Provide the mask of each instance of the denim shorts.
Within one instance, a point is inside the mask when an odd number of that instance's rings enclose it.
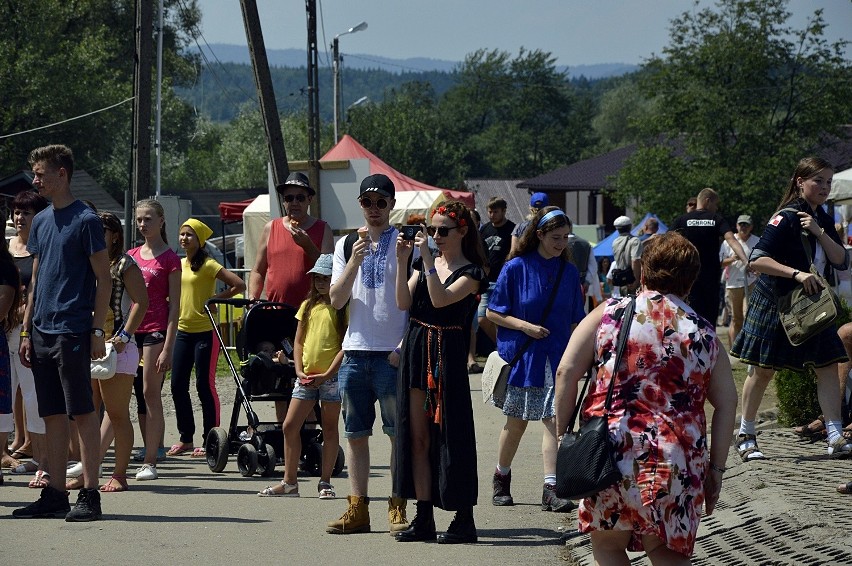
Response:
[[[324,382],[317,387],[314,387],[302,385],[297,381],[292,394],[292,398],[309,401],[333,402],[340,403],[342,399],[339,386],[338,378],[335,377]]]
[[[481,297],[477,312],[477,318],[483,318],[486,316],[486,312],[488,305],[490,295],[496,287],[496,282],[490,282],[486,291],[481,294]]]
[[[342,408],[345,438],[357,438],[371,436],[376,416],[375,403],[379,402],[384,433],[392,438],[395,434],[396,414],[396,390],[398,370],[388,362],[389,351],[346,351],[338,374],[338,378],[342,395]]]

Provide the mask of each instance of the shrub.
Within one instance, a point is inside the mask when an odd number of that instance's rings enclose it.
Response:
[[[779,412],[779,424],[786,426],[802,425],[811,422],[822,412],[817,399],[816,376],[810,367],[798,372],[786,369],[776,372],[774,380],[778,398]],[[849,305],[843,299],[839,298],[841,307],[834,326],[838,328],[852,319]]]

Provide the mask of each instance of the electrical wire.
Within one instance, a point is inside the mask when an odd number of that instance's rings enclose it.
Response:
[[[5,139],[49,128],[77,120],[109,110],[124,104],[135,99],[135,97],[129,97],[115,104],[74,117],[65,119],[57,122],[23,131],[7,134],[0,135],[0,139]]]

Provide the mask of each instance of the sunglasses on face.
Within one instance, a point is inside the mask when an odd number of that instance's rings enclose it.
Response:
[[[285,203],[290,203],[294,201],[301,202],[306,202],[307,198],[304,194],[298,194],[296,195],[290,194],[282,196]]]
[[[379,210],[383,210],[388,207],[388,202],[385,198],[380,198],[374,201],[369,198],[365,197],[360,199],[359,198],[360,206],[365,209],[368,209],[374,206]]]
[[[436,234],[442,238],[448,236],[450,230],[460,228],[457,226],[450,227],[444,226],[440,226],[438,227],[432,226],[427,227],[427,232],[429,235],[434,237]]]

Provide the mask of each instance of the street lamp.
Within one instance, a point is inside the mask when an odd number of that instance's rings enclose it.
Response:
[[[346,31],[334,36],[332,45],[333,57],[333,81],[334,103],[334,137],[335,145],[338,141],[339,137],[338,133],[339,129],[339,118],[341,106],[340,81],[340,64],[341,60],[339,52],[339,38],[340,36],[357,32],[367,29],[368,25],[364,20],[355,26],[350,28]]]

